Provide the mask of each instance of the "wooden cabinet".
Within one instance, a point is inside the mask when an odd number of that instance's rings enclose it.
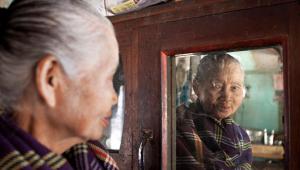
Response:
[[[299,2],[290,0],[245,0],[241,1],[223,0],[189,0],[191,1],[172,2],[131,13],[110,18],[115,28],[120,47],[120,52],[123,59],[126,84],[126,111],[123,138],[120,151],[112,154],[122,169],[138,169],[138,150],[142,137],[142,129],[149,129],[153,130],[153,139],[145,149],[145,169],[167,169],[173,162],[169,162],[169,156],[166,151],[167,147],[164,142],[167,127],[162,117],[162,72],[161,53],[169,55],[181,53],[251,47],[255,47],[280,44],[283,48],[284,58],[284,86],[286,90],[285,97],[284,127],[285,131],[285,169],[300,169],[300,163],[297,158],[300,151],[300,94],[299,78],[300,74],[300,7]]]

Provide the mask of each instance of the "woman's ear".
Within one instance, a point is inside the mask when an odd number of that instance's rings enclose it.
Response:
[[[55,91],[58,86],[58,84],[57,86],[60,68],[57,59],[53,56],[52,55],[48,55],[40,60],[37,64],[35,72],[36,72],[35,76],[36,74],[35,80],[38,93],[38,94],[41,98],[48,106],[53,107],[56,105],[56,98]]]
[[[243,91],[242,92],[243,98],[245,98],[247,92],[246,87],[243,87]]]

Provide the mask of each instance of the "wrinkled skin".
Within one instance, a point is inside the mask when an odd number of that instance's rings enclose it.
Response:
[[[195,81],[193,85],[195,93],[196,93],[205,112],[210,114],[214,116],[215,118],[219,119],[223,119],[228,117],[235,113],[241,104],[242,103],[245,91],[244,88],[244,73],[239,64],[234,63],[230,63],[225,65],[222,69],[216,70],[216,72],[210,73],[207,77],[206,81],[199,83]]]
[[[114,89],[112,80],[118,64],[118,47],[117,42],[112,32],[107,32],[109,37],[105,48],[110,50],[103,51],[98,53],[98,60],[93,68],[88,69],[79,81],[67,79],[65,81],[66,86],[62,87],[61,91],[57,97],[60,104],[56,113],[60,114],[60,116],[56,122],[60,122],[61,127],[60,129],[64,130],[71,136],[77,136],[84,140],[92,139],[95,140],[99,139],[103,134],[104,129],[108,126],[111,115],[111,107],[117,103],[117,95]]]

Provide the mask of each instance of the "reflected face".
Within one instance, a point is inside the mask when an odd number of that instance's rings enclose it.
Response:
[[[84,73],[81,78],[72,80],[68,79],[66,82],[67,86],[62,88],[61,93],[62,95],[58,96],[61,105],[60,110],[61,115],[59,118],[63,125],[63,127],[68,135],[78,137],[84,140],[91,140],[89,139],[98,140],[102,135],[104,130],[109,124],[112,106],[117,103],[117,96],[113,86],[112,80],[118,64],[118,50],[117,43],[112,33],[111,35],[105,49],[106,52],[101,52],[95,62],[95,65]]]
[[[222,119],[230,116],[238,109],[242,102],[244,94],[244,74],[239,65],[235,63],[225,64],[224,68],[214,73],[212,73],[208,76],[208,80],[198,85],[198,88],[196,88],[196,93],[199,98],[203,108],[205,112],[211,114],[218,119]]]

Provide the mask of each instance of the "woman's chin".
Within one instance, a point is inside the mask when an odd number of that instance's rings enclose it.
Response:
[[[85,138],[84,140],[86,141],[91,140],[97,140],[101,139],[101,138],[103,135],[103,131],[101,130],[96,130],[98,131],[93,131],[93,133],[88,134],[90,135],[85,135],[84,139]]]
[[[220,120],[230,117],[232,114],[231,112],[226,112],[222,111],[224,112],[219,112],[216,114],[215,115],[216,118]]]

